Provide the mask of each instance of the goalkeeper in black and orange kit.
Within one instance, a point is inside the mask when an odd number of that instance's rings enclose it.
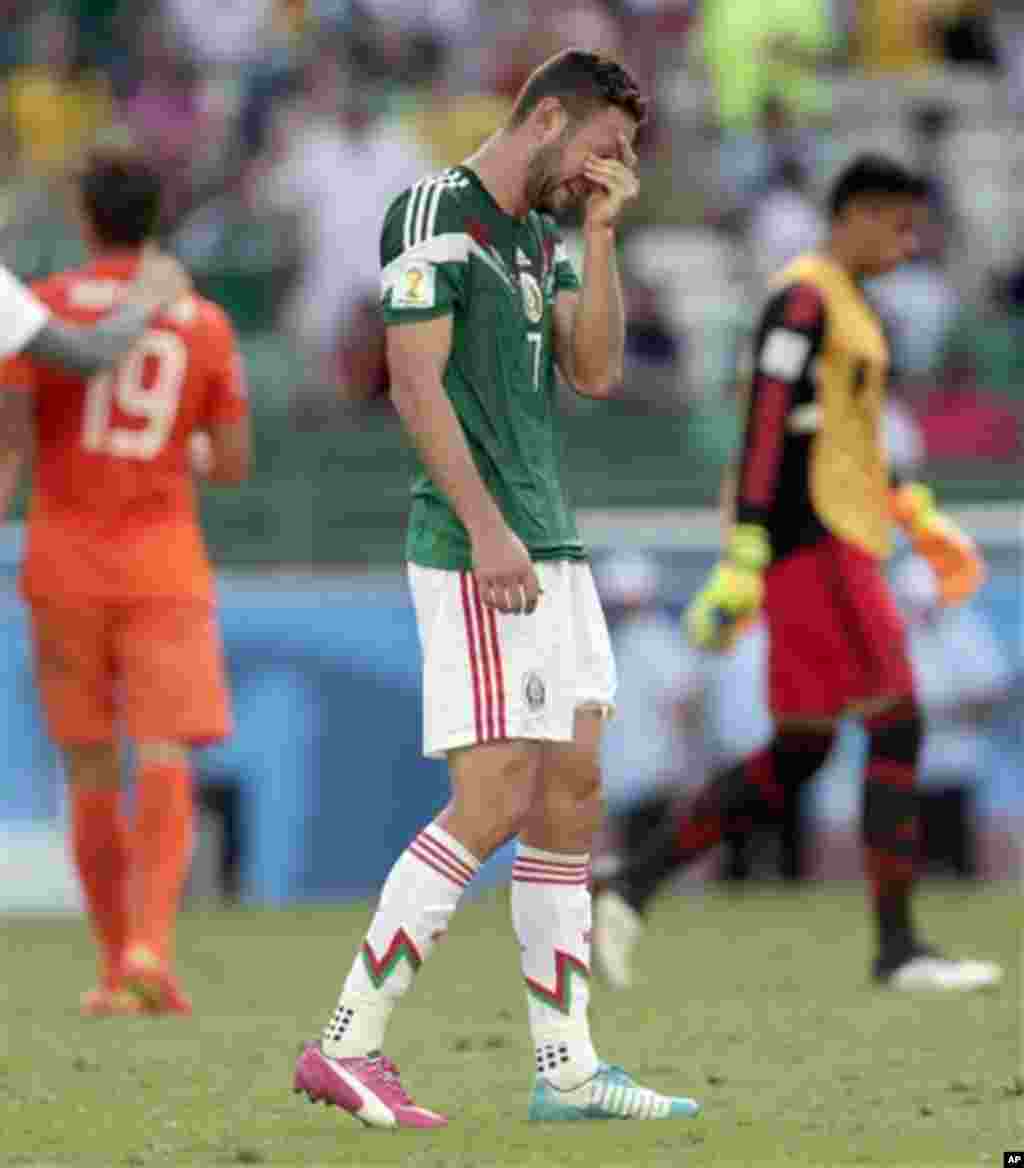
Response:
[[[643,909],[666,877],[730,835],[780,812],[787,792],[812,778],[831,752],[838,718],[860,716],[868,736],[861,830],[870,896],[879,935],[873,978],[893,988],[959,990],[991,985],[1001,979],[1002,969],[990,962],[949,960],[922,942],[912,920],[911,901],[917,845],[915,776],[922,732],[903,625],[882,570],[895,521],[936,570],[946,603],[961,601],[978,587],[984,570],[972,542],[937,510],[926,487],[895,483],[887,470],[882,428],[889,353],[882,326],[861,291],[860,280],[891,270],[912,256],[924,185],[889,158],[865,154],[851,163],[837,179],[830,196],[831,232],[823,252],[801,256],[778,274],[756,331],[749,402],[724,555],[684,616],[688,636],[709,650],[726,649],[760,609],[769,634],[768,684],[776,735],[766,747],[703,786],[682,815],[655,832],[641,853],[624,858],[620,873],[597,892],[594,909],[594,955],[599,967],[614,985],[629,984],[631,953],[641,930]]]

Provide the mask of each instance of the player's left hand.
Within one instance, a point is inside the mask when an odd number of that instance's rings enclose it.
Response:
[[[726,542],[725,556],[719,561],[707,582],[694,598],[683,614],[683,626],[691,645],[712,652],[727,652],[752,624],[762,603],[764,591],[763,572],[772,558],[768,534],[759,524],[736,524],[730,529]]]
[[[619,139],[619,158],[602,158],[592,154],[584,161],[584,176],[596,188],[589,196],[586,203],[584,229],[607,229],[615,226],[626,203],[636,197],[639,191],[639,182],[634,172],[637,161],[636,155],[626,136],[622,134]]]
[[[693,599],[683,614],[682,623],[686,635],[692,645],[710,652],[720,653],[729,651],[739,638],[752,625],[763,598],[763,585],[761,573],[746,570],[726,560],[718,562],[709,579]]]

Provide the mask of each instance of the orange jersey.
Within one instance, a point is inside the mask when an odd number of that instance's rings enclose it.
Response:
[[[243,372],[232,325],[218,305],[194,296],[156,319],[133,351],[116,368],[87,380],[47,368],[22,355],[0,365],[0,385],[33,391],[35,456],[22,587],[28,599],[52,597],[121,601],[159,597],[213,599],[213,578],[199,526],[189,455],[189,439],[194,432],[243,419],[248,409]],[[112,309],[137,266],[137,255],[121,253],[39,283],[33,290],[56,316],[81,324],[92,324]]]

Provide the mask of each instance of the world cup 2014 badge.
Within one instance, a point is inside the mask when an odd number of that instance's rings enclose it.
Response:
[[[523,298],[524,310],[528,322],[532,325],[536,325],[542,320],[544,312],[544,305],[543,296],[538,282],[530,272],[523,271],[519,273]]]
[[[404,265],[397,279],[392,302],[394,307],[429,309],[435,306],[435,272],[431,265],[415,261],[410,261]]]
[[[539,712],[544,706],[546,698],[546,689],[543,679],[535,672],[531,671],[524,675],[523,682],[523,694],[528,711],[533,713]]]

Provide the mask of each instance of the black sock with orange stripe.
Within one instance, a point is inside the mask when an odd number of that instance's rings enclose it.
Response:
[[[918,951],[911,915],[911,900],[917,851],[917,798],[915,788],[917,763],[923,734],[921,714],[913,699],[904,700],[884,713],[864,721],[869,736],[862,820],[862,835],[866,870],[877,923],[880,967],[893,968]]]
[[[721,773],[701,788],[684,812],[649,840],[648,845],[628,860],[624,872],[611,885],[638,911],[642,911],[661,883],[676,870],[687,865],[720,842],[725,834],[742,836],[750,832],[757,823],[777,819],[782,811],[787,791],[799,788],[818,771],[830,752],[834,738],[833,731],[779,730],[770,744],[741,763]]]

